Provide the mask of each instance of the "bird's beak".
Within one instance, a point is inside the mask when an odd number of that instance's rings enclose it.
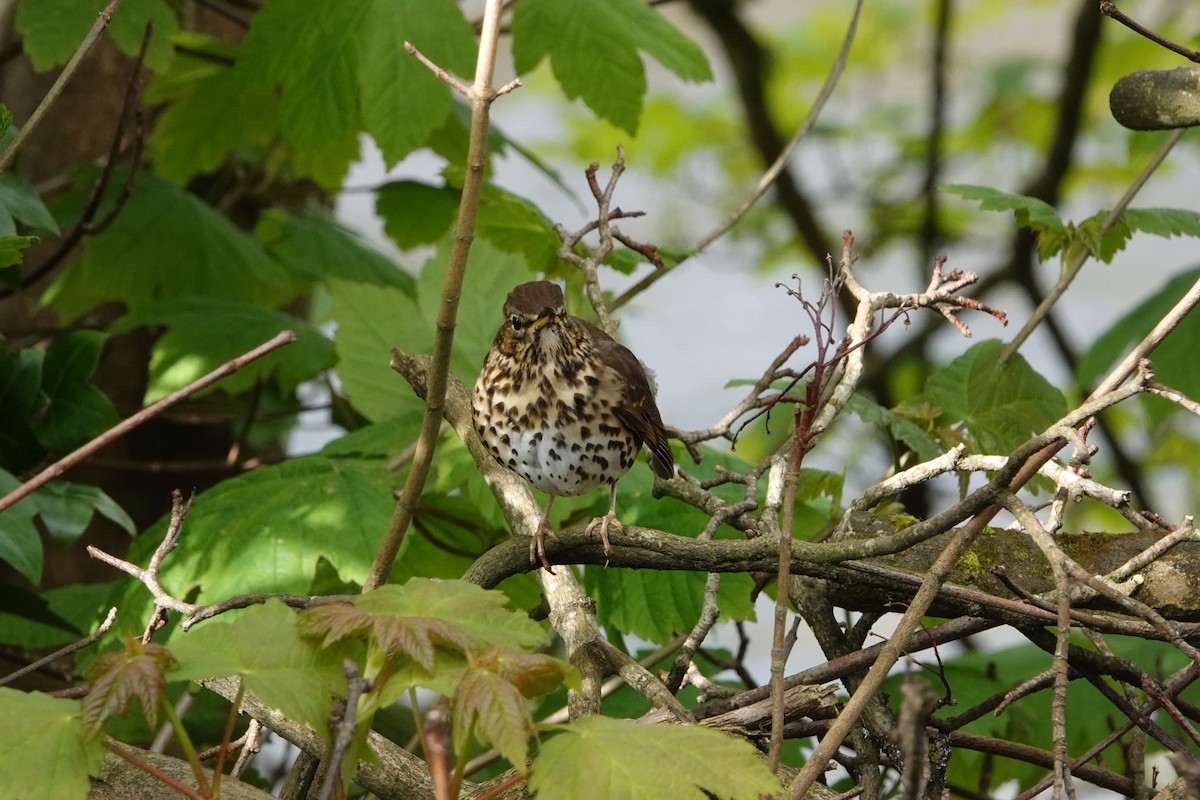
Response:
[[[556,313],[550,309],[546,309],[532,322],[528,326],[527,330],[532,332],[558,319]]]

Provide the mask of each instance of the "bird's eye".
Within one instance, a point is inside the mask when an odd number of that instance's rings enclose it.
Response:
[[[510,316],[510,323],[515,331],[519,332],[524,330],[527,327],[528,323],[520,317],[516,315]]]

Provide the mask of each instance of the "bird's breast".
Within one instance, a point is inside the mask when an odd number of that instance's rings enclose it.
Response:
[[[524,373],[501,370],[490,376],[482,374],[474,395],[474,416],[478,432],[499,463],[525,478],[534,486],[553,495],[577,495],[616,481],[631,468],[638,448],[635,438],[612,412],[617,399],[607,388],[596,368],[583,362],[565,366],[552,364]]]

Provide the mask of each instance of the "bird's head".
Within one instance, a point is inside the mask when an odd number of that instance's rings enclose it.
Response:
[[[564,308],[564,298],[562,290],[558,285],[548,281],[536,281],[519,285],[509,293],[504,306],[505,321],[502,330],[502,338],[515,349],[536,348],[542,350],[552,350],[557,347],[566,318]]]

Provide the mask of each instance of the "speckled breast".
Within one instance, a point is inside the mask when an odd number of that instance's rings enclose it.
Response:
[[[630,469],[636,456],[637,444],[631,432],[623,426],[612,412],[612,399],[596,376],[580,375],[569,381],[544,374],[515,386],[512,381],[479,379],[473,397],[474,415],[477,431],[498,462],[525,478],[534,486],[552,495],[579,495],[601,485],[614,483]]]

